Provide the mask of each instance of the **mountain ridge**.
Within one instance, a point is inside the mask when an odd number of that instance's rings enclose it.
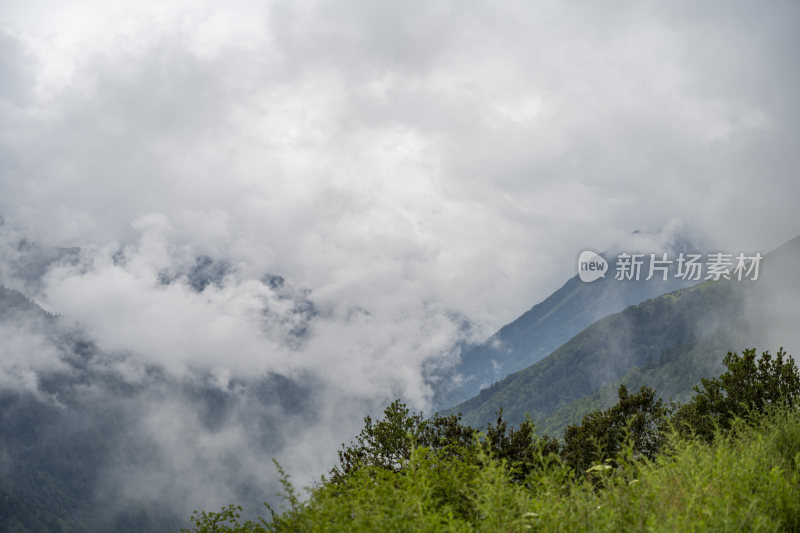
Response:
[[[683,280],[671,274],[667,281],[642,279],[617,281],[612,274],[586,284],[575,274],[555,291],[511,322],[502,327],[484,342],[465,349],[456,368],[460,381],[449,389],[439,387],[434,403],[440,408],[447,408],[473,396],[488,386],[515,372],[534,364],[551,353],[581,331],[603,317],[662,294],[694,285],[698,282]],[[614,272],[616,263],[610,253],[600,254],[609,262],[609,273]],[[642,267],[645,272],[649,264],[649,255]]]
[[[581,412],[598,407],[597,402],[586,402],[585,408],[569,410],[571,404],[625,381],[631,386],[653,385],[662,396],[680,398],[686,396],[701,377],[718,373],[723,353],[769,341],[769,321],[780,318],[780,313],[770,312],[769,305],[773,300],[797,289],[789,284],[792,266],[800,261],[800,237],[796,237],[764,257],[760,281],[740,281],[729,280],[709,281],[650,299],[598,320],[538,362],[505,378],[445,412],[461,412],[466,423],[481,426],[493,419],[500,407],[509,421],[520,422],[528,413],[541,426],[555,433],[562,430],[567,421],[575,421]]]

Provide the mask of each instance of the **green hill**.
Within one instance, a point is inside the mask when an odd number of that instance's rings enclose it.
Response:
[[[695,285],[697,281],[685,281],[672,276],[667,281],[642,279],[619,282],[611,275],[586,284],[575,275],[548,297],[502,328],[483,343],[469,348],[462,353],[460,362],[455,370],[460,377],[457,381],[449,379],[441,380],[446,386],[437,387],[435,402],[437,406],[448,407],[472,397],[484,387],[512,373],[523,369],[541,360],[578,333],[599,319],[659,295]],[[681,239],[669,245],[671,250],[680,245],[690,246]],[[611,271],[615,269],[613,259],[607,254]],[[646,258],[643,268],[646,272],[650,260]]]
[[[781,325],[797,323],[797,284],[793,278],[795,265],[800,264],[800,236],[766,256],[762,263],[761,274],[758,281],[711,281],[654,298],[597,321],[540,361],[525,369],[510,375],[448,411],[463,413],[465,423],[479,427],[496,418],[495,414],[501,407],[508,421],[520,423],[529,413],[539,428],[557,435],[567,424],[576,422],[590,410],[607,406],[614,402],[616,388],[621,382],[634,389],[642,385],[653,387],[665,398],[685,399],[702,376],[717,374],[721,369],[721,354],[748,344],[766,345],[774,340],[770,333]]]

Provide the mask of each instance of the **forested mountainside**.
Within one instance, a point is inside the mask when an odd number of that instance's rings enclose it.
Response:
[[[571,278],[560,288],[512,322],[504,326],[482,344],[466,348],[454,373],[460,377],[458,383],[452,387],[442,386],[437,387],[436,406],[446,408],[470,398],[489,385],[544,358],[581,331],[601,318],[662,294],[694,285],[698,282],[674,277],[674,268],[665,282],[658,278],[618,281],[614,279],[614,258],[609,254],[603,254],[610,264],[607,276],[590,283],[583,283],[577,275]],[[646,274],[649,267],[649,256],[646,256],[642,268]],[[691,245],[681,241],[671,245],[670,250],[684,243],[689,250]]]
[[[575,423],[589,410],[613,403],[615,387],[623,383],[633,388],[643,385],[652,386],[665,398],[685,399],[702,376],[717,374],[720,369],[717,355],[747,343],[756,344],[775,340],[775,336],[792,337],[790,323],[798,323],[798,310],[794,303],[798,294],[794,268],[800,259],[800,238],[796,238],[764,257],[759,280],[753,281],[721,280],[711,281],[654,298],[597,321],[537,363],[494,384],[449,411],[462,413],[467,423],[479,426],[492,419],[501,407],[510,421],[520,422],[527,412],[544,429],[556,434],[569,423]]]

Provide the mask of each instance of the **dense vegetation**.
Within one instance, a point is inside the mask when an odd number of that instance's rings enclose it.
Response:
[[[658,280],[617,281],[611,275],[591,283],[583,283],[576,275],[543,301],[537,304],[512,322],[506,325],[483,343],[463,350],[456,372],[462,376],[461,380],[446,379],[437,387],[435,401],[438,406],[449,407],[464,401],[478,394],[483,387],[540,361],[597,320],[654,297],[696,284],[696,281],[684,281],[674,275],[673,271],[668,281]],[[645,258],[644,270],[648,268],[650,258]]]
[[[386,409],[383,420],[365,419],[365,427],[352,443],[339,451],[340,462],[304,502],[279,466],[287,506],[279,511],[270,508],[271,520],[241,521],[237,505],[216,512],[199,512],[192,517],[195,532],[337,531],[410,531],[647,530],[668,531],[719,530],[800,531],[800,376],[794,361],[781,350],[775,356],[750,349],[741,354],[729,353],[723,361],[727,371],[717,378],[703,380],[688,403],[667,405],[645,386],[633,394],[621,385],[616,406],[586,414],[581,424],[568,427],[562,442],[536,435],[531,421],[510,428],[501,414],[480,433],[464,425],[457,414],[426,419],[396,401]]]
[[[451,412],[462,412],[465,423],[481,427],[494,418],[494,414],[501,406],[511,422],[520,423],[528,413],[540,428],[559,434],[569,424],[579,423],[583,416],[598,404],[585,398],[597,390],[602,407],[608,407],[614,403],[619,385],[636,390],[645,385],[656,389],[663,398],[686,400],[692,395],[692,388],[701,378],[715,375],[722,371],[718,354],[758,336],[744,302],[764,300],[761,298],[748,298],[743,286],[727,282],[707,282],[700,285],[657,297],[599,320],[569,340],[546,358],[525,369],[510,375],[454,408]]]

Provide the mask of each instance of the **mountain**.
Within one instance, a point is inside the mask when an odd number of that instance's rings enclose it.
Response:
[[[455,373],[460,379],[447,381],[457,383],[448,389],[439,388],[434,403],[440,407],[449,407],[475,395],[482,389],[512,373],[527,367],[541,360],[584,329],[601,318],[657,296],[696,284],[674,276],[674,266],[666,282],[657,276],[650,280],[646,280],[650,263],[649,256],[645,256],[640,279],[617,281],[614,277],[617,262],[611,254],[602,254],[609,264],[607,276],[588,283],[582,282],[576,274],[550,296],[501,329],[482,344],[464,349]],[[677,245],[673,244],[666,251],[673,253]]]
[[[198,370],[189,376],[172,376],[156,365],[139,365],[129,354],[105,352],[61,317],[49,314],[19,292],[0,286],[0,357],[0,371],[0,475],[0,532],[173,531],[188,525],[187,517],[197,504],[187,493],[187,483],[212,484],[215,491],[229,491],[229,497],[256,510],[278,487],[262,478],[249,461],[265,465],[287,444],[279,429],[283,424],[307,425],[317,417],[311,403],[315,382],[273,373],[232,380],[223,388],[213,372]],[[238,429],[241,446],[220,447],[209,452],[207,464],[198,463],[189,446],[170,454],[163,441],[181,443],[188,439],[204,439],[207,443]],[[191,434],[173,420],[171,428],[153,427],[163,409],[180,410],[192,430]],[[35,378],[26,380],[14,360],[40,359]],[[54,355],[46,361],[35,350]],[[136,368],[136,377],[124,371]]]
[[[726,280],[710,281],[656,297],[599,320],[573,337],[542,360],[497,382],[449,411],[462,413],[467,424],[480,426],[495,418],[495,414],[502,406],[504,415],[511,422],[520,422],[528,413],[540,428],[556,434],[570,423],[576,423],[588,410],[613,404],[617,387],[621,382],[635,389],[644,384],[654,388],[665,398],[685,399],[702,376],[716,375],[721,369],[721,359],[726,352],[778,342],[786,343],[787,348],[797,347],[797,334],[790,325],[797,323],[798,313],[796,303],[800,288],[794,278],[796,266],[800,261],[800,236],[764,257],[759,280]]]
[[[50,267],[80,261],[80,249],[55,249],[20,239],[0,249],[4,256],[0,264],[0,532],[177,531],[204,498],[239,501],[254,511],[279,488],[277,482],[262,473],[287,445],[285,427],[313,426],[318,415],[312,400],[320,385],[311,375],[267,373],[223,380],[213,370],[200,367],[176,374],[134,353],[105,351],[70,317],[49,313],[18,288],[30,288],[35,295]],[[297,288],[279,276],[269,274],[258,280],[269,292],[258,315],[266,336],[294,350],[305,342],[317,313],[308,290]],[[189,264],[160,274],[160,285],[181,284],[199,294],[221,288],[235,269],[226,263],[202,255]],[[163,411],[173,413],[167,425],[161,415]],[[124,254],[117,253],[114,262],[125,262]],[[14,288],[3,285],[9,279]]]

